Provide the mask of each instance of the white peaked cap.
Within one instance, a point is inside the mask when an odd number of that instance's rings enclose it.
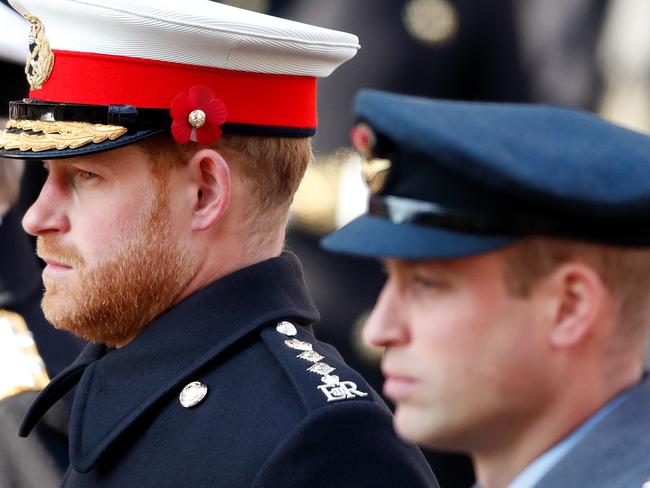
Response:
[[[25,41],[29,31],[29,24],[19,15],[3,4],[0,4],[0,25],[2,29],[2,34],[0,37],[0,60],[11,62],[17,64],[24,64],[29,51],[27,43]]]
[[[168,130],[180,145],[191,141],[210,145],[224,132],[285,137],[306,137],[314,134],[317,124],[316,80],[329,75],[340,65],[354,56],[359,48],[358,39],[354,35],[278,18],[205,0],[11,0],[12,5],[31,23],[29,38],[30,50],[26,72],[31,89],[27,100],[10,102],[10,119],[6,130],[0,133],[0,156],[49,159],[69,157],[112,149]]]
[[[139,58],[241,71],[323,77],[329,76],[336,67],[354,56],[359,47],[358,38],[350,34],[299,23],[206,0],[11,0],[11,4],[21,13],[34,15],[45,25],[48,39],[53,50],[92,53]]]

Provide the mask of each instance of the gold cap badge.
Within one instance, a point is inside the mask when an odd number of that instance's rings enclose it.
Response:
[[[378,194],[384,188],[389,176],[392,164],[390,160],[384,159],[372,159],[362,162],[362,176],[371,193]]]
[[[114,140],[127,133],[128,129],[122,126],[86,123],[87,122],[70,122],[27,120],[18,120],[10,119],[7,123],[5,130],[0,132],[0,149],[41,152],[51,150],[75,149],[90,143],[99,143],[109,140]],[[11,131],[11,129],[19,129],[24,132]]]
[[[46,38],[43,23],[36,17],[28,14],[24,16],[31,23],[31,28],[29,38],[30,53],[28,57],[25,72],[31,88],[35,90],[42,88],[43,84],[49,79],[54,65],[54,55]]]
[[[376,194],[382,191],[389,177],[392,164],[390,160],[377,158],[374,157],[374,150],[377,143],[377,138],[374,132],[370,126],[364,123],[359,123],[351,130],[351,139],[353,147],[364,159],[362,162],[362,176],[371,193]]]

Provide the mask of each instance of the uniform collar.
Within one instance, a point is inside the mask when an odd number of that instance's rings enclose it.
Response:
[[[27,435],[49,407],[78,382],[70,422],[70,457],[72,466],[79,472],[90,471],[101,455],[122,433],[159,402],[178,392],[197,370],[270,321],[289,318],[306,325],[315,322],[319,317],[306,288],[300,264],[294,255],[285,253],[280,256],[237,271],[196,292],[157,318],[130,343],[122,348],[109,350],[97,345],[90,345],[75,363],[53,380],[30,408],[21,429],[21,435]]]

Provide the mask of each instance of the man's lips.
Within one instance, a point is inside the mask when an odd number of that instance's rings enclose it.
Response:
[[[385,378],[385,381],[383,387],[383,391],[386,396],[396,401],[398,401],[412,395],[415,391],[418,385],[418,381],[414,378],[391,370],[386,368],[382,368],[382,372]]]
[[[48,266],[58,267],[67,268],[71,269],[73,267],[62,262],[49,258],[42,258]]]
[[[43,276],[54,276],[64,272],[72,270],[72,266],[66,264],[56,260],[48,258],[42,258],[46,264],[46,266],[43,272]]]

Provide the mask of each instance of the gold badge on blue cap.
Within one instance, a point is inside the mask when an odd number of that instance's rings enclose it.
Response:
[[[389,176],[392,164],[390,160],[384,159],[371,159],[363,162],[362,165],[362,176],[371,193],[376,194],[380,193],[385,186]]]
[[[385,186],[389,176],[392,165],[391,161],[387,159],[382,159],[373,157],[376,144],[376,135],[370,126],[364,123],[359,123],[351,130],[351,139],[353,147],[363,157],[362,166],[362,176],[371,193],[376,194],[380,193]]]

